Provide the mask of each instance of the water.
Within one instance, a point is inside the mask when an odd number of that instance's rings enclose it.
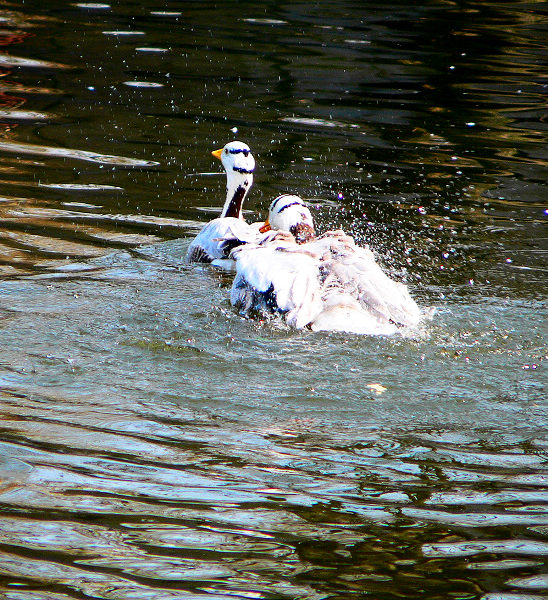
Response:
[[[517,600],[546,597],[548,582],[548,447],[546,393],[547,174],[545,96],[546,4],[530,2],[325,3],[83,3],[29,1],[1,6],[0,112],[0,595],[8,600],[127,599],[210,599],[437,598]],[[209,152],[235,137],[251,144],[259,166],[245,216],[258,221],[274,194],[291,191],[311,200],[320,230],[340,226],[373,247],[392,276],[406,279],[420,304],[435,315],[412,337],[377,338],[287,330],[281,323],[242,320],[228,304],[230,275],[182,262],[190,238],[223,205],[224,179]]]

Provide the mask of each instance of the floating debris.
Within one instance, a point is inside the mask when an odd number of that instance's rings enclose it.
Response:
[[[388,389],[386,387],[380,384],[376,383],[372,384],[367,384],[366,387],[373,391],[378,395],[379,395],[383,393]]]

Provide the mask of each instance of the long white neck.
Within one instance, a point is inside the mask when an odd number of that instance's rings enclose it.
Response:
[[[242,208],[243,202],[253,182],[253,173],[242,173],[235,171],[231,171],[227,173],[227,193],[225,202],[221,213],[221,217],[230,217],[243,218],[242,213]]]

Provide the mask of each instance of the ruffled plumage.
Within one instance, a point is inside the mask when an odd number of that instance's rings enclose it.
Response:
[[[292,235],[271,230],[260,240],[240,246],[231,252],[235,260],[237,273],[231,291],[231,301],[244,315],[260,309],[281,314],[290,326],[298,328],[308,327],[314,330],[346,331],[364,334],[391,335],[402,328],[416,326],[421,318],[420,310],[405,285],[392,280],[376,262],[370,248],[356,246],[354,239],[340,231],[327,233],[299,245]],[[272,228],[280,226],[287,232],[303,221],[313,229],[313,222],[309,210],[298,196],[283,196],[283,202],[278,198],[272,203],[268,221]]]

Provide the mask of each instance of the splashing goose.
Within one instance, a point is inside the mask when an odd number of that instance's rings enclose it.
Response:
[[[340,231],[329,232],[319,237],[315,235],[312,215],[300,197],[291,195],[284,195],[275,199],[270,207],[268,220],[262,229],[265,235],[260,241],[234,249],[232,255],[236,261],[237,273],[231,291],[231,301],[244,315],[258,310],[283,314],[286,321],[290,326],[298,328],[308,327],[316,331],[327,330],[376,335],[390,335],[406,327],[416,326],[420,318],[420,310],[405,286],[390,279],[376,262],[373,253],[367,248],[356,246],[353,238]]]
[[[245,199],[253,182],[253,173],[255,166],[255,160],[248,146],[244,142],[234,141],[225,145],[222,149],[212,152],[213,156],[221,160],[227,176],[227,190],[226,199],[220,217],[213,220],[205,225],[191,243],[188,249],[186,257],[187,262],[209,263],[229,269],[232,262],[228,258],[231,250],[239,244],[256,240],[258,231],[256,227],[252,227],[245,222],[242,215],[242,206]]]

